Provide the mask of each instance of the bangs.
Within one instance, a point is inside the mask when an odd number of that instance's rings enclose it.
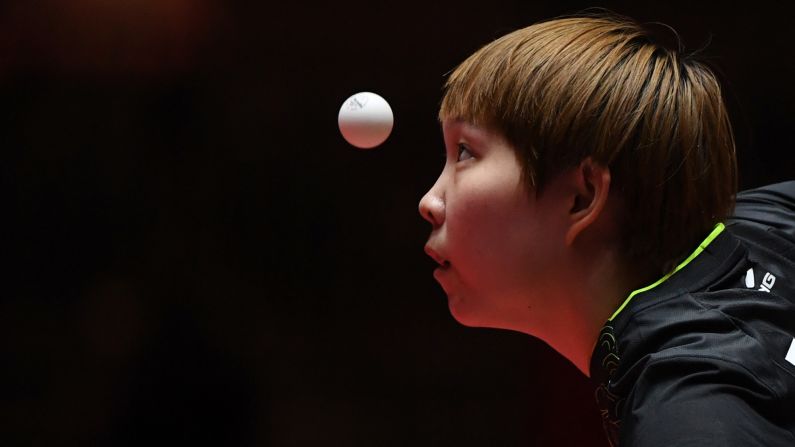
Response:
[[[500,50],[491,45],[480,49],[455,69],[446,82],[444,88],[444,94],[438,116],[439,121],[450,120],[461,120],[480,126],[494,127],[498,122],[498,111],[500,107],[496,99],[499,90],[505,62]]]

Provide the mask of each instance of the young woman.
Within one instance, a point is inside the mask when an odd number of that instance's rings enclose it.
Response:
[[[657,45],[641,25],[622,17],[602,15],[550,20],[513,32],[483,47],[461,64],[448,78],[440,113],[448,159],[439,178],[420,202],[420,214],[433,225],[425,251],[439,263],[434,275],[447,295],[451,314],[464,325],[516,330],[542,339],[593,379],[607,435],[613,445],[639,446],[704,445],[795,445],[795,181],[736,195],[735,144],[718,82],[711,70],[691,57]]]

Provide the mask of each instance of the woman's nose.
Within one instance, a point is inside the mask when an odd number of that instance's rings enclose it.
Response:
[[[422,197],[419,203],[419,211],[423,218],[431,223],[434,229],[438,228],[443,224],[445,216],[445,203],[437,183]]]

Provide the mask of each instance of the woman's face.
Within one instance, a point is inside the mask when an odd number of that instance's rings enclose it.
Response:
[[[433,274],[447,295],[450,312],[461,324],[514,329],[527,326],[529,318],[543,318],[544,291],[554,276],[550,274],[556,262],[559,243],[563,238],[563,229],[556,229],[555,214],[550,212],[556,205],[551,201],[535,197],[522,179],[522,168],[512,147],[498,134],[465,122],[446,120],[443,124],[447,161],[437,181],[421,200],[419,206],[421,215],[433,225],[425,251],[440,264]]]

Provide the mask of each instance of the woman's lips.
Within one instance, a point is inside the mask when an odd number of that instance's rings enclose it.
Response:
[[[434,276],[438,281],[439,275],[443,274],[448,270],[450,266],[449,262],[439,265],[434,271]]]
[[[442,288],[445,293],[449,295],[450,277],[449,275],[450,265],[449,261],[445,261],[435,269],[434,268],[433,277]]]
[[[443,279],[446,275],[446,273],[450,268],[451,263],[447,260],[429,245],[425,245],[425,251],[438,265],[434,271],[433,275],[436,280],[442,287],[446,291],[445,283]]]
[[[449,266],[449,261],[448,261],[432,248],[428,245],[425,246],[425,251],[431,258],[435,260],[440,267],[445,267],[445,268]]]

